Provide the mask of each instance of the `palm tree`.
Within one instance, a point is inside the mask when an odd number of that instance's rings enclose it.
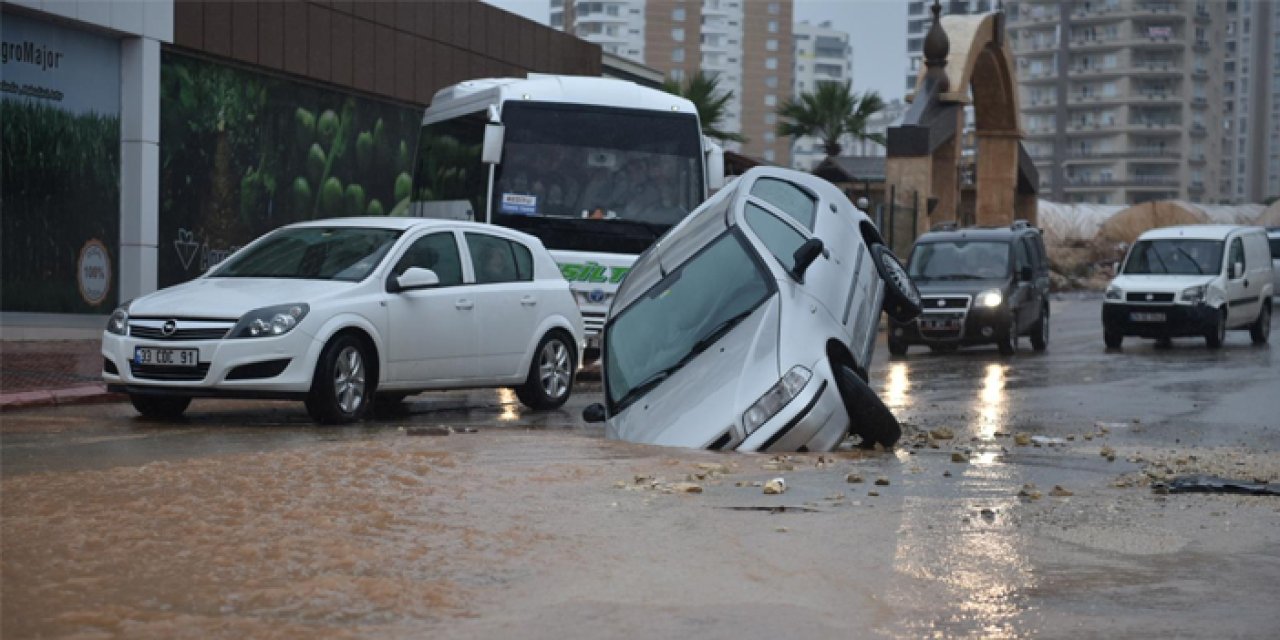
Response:
[[[866,133],[867,120],[885,106],[878,93],[870,90],[860,95],[852,92],[849,81],[842,83],[826,81],[819,82],[814,92],[801,94],[798,99],[785,101],[777,110],[782,119],[777,126],[777,134],[794,138],[812,136],[821,139],[827,156],[838,156],[842,148],[839,139],[848,134],[856,140],[870,140],[882,145],[886,144],[884,136],[878,133]]]
[[[684,97],[694,103],[702,128],[703,135],[722,141],[731,141],[744,143],[748,140],[739,133],[724,131],[717,128],[724,116],[727,103],[732,99],[734,93],[730,90],[720,92],[719,87],[719,77],[707,77],[701,70],[682,83],[673,79],[668,79],[664,82],[663,90],[678,96]]]

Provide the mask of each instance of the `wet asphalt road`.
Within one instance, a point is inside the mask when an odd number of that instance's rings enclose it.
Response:
[[[598,383],[587,381],[563,411],[525,415],[510,392],[483,391],[418,395],[401,415],[344,428],[315,428],[298,404],[196,401],[181,424],[139,421],[126,404],[5,413],[0,426],[0,633],[4,638],[49,636],[206,637],[762,637],[1273,637],[1280,624],[1274,585],[1280,577],[1280,497],[1154,494],[1150,478],[1203,471],[1274,482],[1280,479],[1280,367],[1275,346],[1251,346],[1247,333],[1230,333],[1225,348],[1209,352],[1201,340],[1177,340],[1171,350],[1130,338],[1121,352],[1104,352],[1096,297],[1055,300],[1049,353],[1034,354],[1024,338],[1012,359],[984,347],[943,355],[915,347],[905,359],[889,360],[881,343],[871,381],[908,429],[897,451],[793,456],[723,455],[610,442],[577,415],[599,396]],[[450,425],[453,435],[410,437],[403,428]],[[759,483],[785,477],[787,493],[763,496]],[[681,493],[683,481],[703,492]]]

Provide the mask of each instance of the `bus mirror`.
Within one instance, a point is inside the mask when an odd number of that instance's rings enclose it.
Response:
[[[504,126],[500,123],[487,123],[485,129],[482,151],[482,162],[489,164],[499,164],[501,160],[501,156],[504,136]]]
[[[709,191],[713,192],[723,188],[725,181],[725,165],[724,161],[723,148],[713,143],[707,143],[706,148],[707,185]]]

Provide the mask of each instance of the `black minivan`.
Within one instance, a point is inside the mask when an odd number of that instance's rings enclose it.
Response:
[[[940,226],[920,236],[913,247],[907,267],[922,296],[922,314],[908,323],[890,320],[888,342],[889,352],[896,356],[905,355],[910,344],[923,344],[938,352],[950,351],[962,346],[994,343],[1003,355],[1013,354],[1019,336],[1028,335],[1035,351],[1043,351],[1048,346],[1050,313],[1048,260],[1040,230],[1020,219],[1007,227],[981,227],[957,228],[953,225]]]

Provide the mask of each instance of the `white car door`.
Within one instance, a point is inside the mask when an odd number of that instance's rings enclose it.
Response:
[[[1253,320],[1258,312],[1258,297],[1255,292],[1251,297],[1249,289],[1249,275],[1242,238],[1237,236],[1228,240],[1226,271],[1228,277],[1226,283],[1226,298],[1228,306],[1228,327],[1235,327]]]
[[[433,287],[388,293],[389,327],[388,348],[389,382],[446,387],[450,381],[472,380],[476,375],[475,356],[478,350],[479,334],[476,319],[475,286],[464,282],[458,235],[453,230],[431,232],[413,241],[396,260],[390,278],[395,278],[411,266],[434,270],[440,283]]]
[[[535,332],[550,302],[533,277],[533,263],[531,251],[521,242],[491,234],[468,231],[464,235],[475,279],[476,323],[480,338],[480,347],[476,360],[477,376],[485,380],[499,380],[523,375],[528,372],[520,370],[522,357],[531,351],[540,337]]]

